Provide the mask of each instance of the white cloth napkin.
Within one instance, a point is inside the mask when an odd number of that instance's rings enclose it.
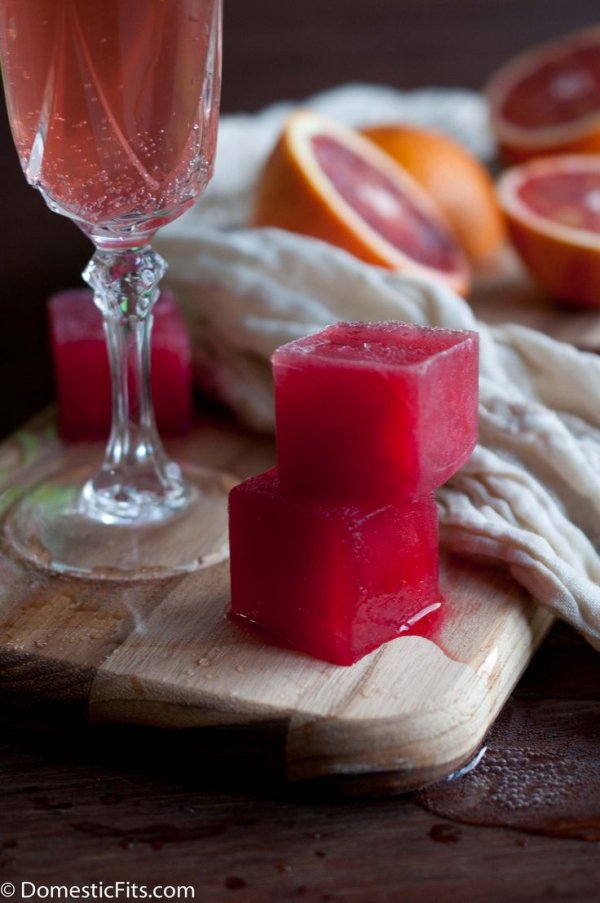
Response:
[[[257,173],[272,145],[291,106],[280,104],[256,115],[223,118],[216,172],[205,201],[163,231],[156,245],[171,265],[167,281],[182,301],[190,322],[199,379],[247,424],[263,432],[274,429],[270,355],[279,344],[320,329],[336,320],[399,320],[435,326],[479,330],[481,345],[480,408],[480,441],[469,463],[437,493],[443,544],[461,554],[503,565],[539,602],[580,630],[597,649],[600,645],[600,359],[519,325],[488,327],[477,321],[467,303],[433,281],[410,278],[369,266],[328,244],[273,229],[245,229]],[[483,100],[473,92],[433,90],[408,93],[360,85],[344,87],[312,99],[306,104],[355,125],[404,119],[448,129],[484,158],[493,152]]]

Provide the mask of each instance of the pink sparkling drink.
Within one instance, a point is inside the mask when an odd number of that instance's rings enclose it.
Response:
[[[29,183],[41,190],[51,208],[70,217],[96,239],[109,227],[126,235],[132,223],[151,232],[181,213],[202,191],[210,177],[216,139],[219,66],[210,58],[220,52],[218,28],[212,27],[218,4],[191,0],[0,0],[0,33],[5,89],[16,147]],[[107,235],[102,246],[111,245]]]
[[[5,538],[16,554],[40,568],[82,577],[132,579],[169,576],[207,566],[227,556],[226,488],[221,474],[193,463],[180,466],[163,449],[155,425],[150,380],[152,316],[166,262],[149,245],[156,231],[183,213],[203,192],[211,176],[215,151],[220,87],[222,0],[0,0],[0,56],[9,117],[20,161],[30,184],[40,190],[51,209],[72,219],[91,239],[96,250],[83,274],[103,318],[112,385],[112,427],[102,464],[61,470],[21,496],[2,521]],[[86,394],[85,368],[78,374],[85,406],[93,406],[93,385]]]

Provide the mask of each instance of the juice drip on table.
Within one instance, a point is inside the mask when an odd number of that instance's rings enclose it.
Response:
[[[600,701],[597,688],[600,671],[599,655],[569,628],[559,625],[535,659],[516,693],[507,705],[486,740],[486,746],[476,766],[455,780],[440,782],[419,792],[415,798],[424,807],[438,816],[461,823],[511,828],[533,834],[598,843],[600,838]]]
[[[0,0],[0,38],[4,62],[4,81],[17,149],[29,182],[42,190],[50,206],[86,225],[154,217],[157,227],[191,204],[209,179],[210,149],[216,141],[216,116],[209,115],[219,93],[212,81],[213,66],[199,64],[198,57],[208,61],[217,50],[210,24],[215,10],[215,0],[101,0]]]

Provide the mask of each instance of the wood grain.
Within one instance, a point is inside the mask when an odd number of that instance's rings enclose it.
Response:
[[[5,698],[68,699],[88,705],[89,717],[96,722],[115,721],[165,727],[264,726],[280,723],[286,731],[282,752],[286,774],[291,780],[375,774],[377,785],[396,790],[418,786],[456,768],[475,751],[550,624],[551,616],[537,608],[523,591],[505,575],[444,557],[441,582],[448,613],[436,642],[408,636],[387,644],[351,668],[339,668],[290,651],[268,646],[230,624],[225,617],[229,594],[227,562],[186,576],[138,583],[94,582],[33,572],[27,565],[14,559],[5,543],[0,560],[1,691]],[[61,465],[72,467],[101,453],[97,446],[61,446],[52,433],[51,420],[42,418],[4,445],[0,457],[7,505],[16,491],[36,482]],[[226,469],[241,478],[270,466],[274,452],[270,441],[249,435],[228,423],[204,424],[169,449],[182,459]]]
[[[352,805],[318,794],[321,785],[283,785],[275,760],[281,738],[274,728],[269,734],[273,757],[257,759],[249,731],[227,731],[230,747],[226,751],[222,730],[159,731],[124,725],[42,726],[21,712],[0,723],[0,882],[28,880],[57,884],[123,880],[192,885],[201,903],[296,903],[430,903],[450,897],[456,903],[487,903],[501,899],[516,903],[541,903],[552,899],[592,903],[598,900],[597,844],[503,825],[518,819],[534,820],[539,813],[539,785],[523,773],[523,747],[553,756],[567,746],[576,781],[590,780],[581,751],[588,727],[577,718],[586,703],[587,717],[599,710],[600,656],[570,629],[558,624],[542,647],[485,742],[488,748],[482,764],[503,761],[506,791],[493,786],[486,796],[462,780],[434,787],[426,796],[352,800]],[[540,815],[546,823],[551,794],[556,822],[578,822],[578,813],[565,810],[564,798],[569,789],[551,773],[545,775],[546,803]],[[600,805],[598,765],[582,815]],[[495,813],[490,827],[472,823],[477,804]],[[558,723],[539,718],[538,703],[564,715]],[[543,738],[534,748],[522,725]],[[514,808],[514,787],[522,789],[521,807]],[[430,793],[435,793],[436,812],[425,810]]]

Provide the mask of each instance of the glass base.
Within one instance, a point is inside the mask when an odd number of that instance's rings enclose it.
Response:
[[[227,499],[229,491],[237,481],[230,474],[201,468],[183,466],[186,483],[185,501],[180,498],[161,520],[129,519],[107,521],[101,511],[93,512],[86,499],[90,480],[95,474],[91,468],[79,468],[60,473],[36,486],[14,504],[7,514],[4,527],[7,540],[16,554],[38,568],[55,573],[93,579],[133,580],[169,577],[214,565],[228,557],[228,532]]]

